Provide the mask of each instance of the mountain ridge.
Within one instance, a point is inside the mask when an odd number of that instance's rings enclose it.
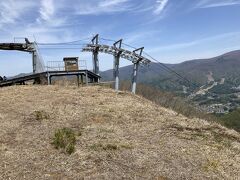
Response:
[[[240,50],[235,50],[218,56],[207,59],[200,59],[190,60],[177,64],[164,64],[188,80],[193,83],[190,83],[186,80],[178,78],[175,73],[165,71],[159,63],[152,63],[147,67],[140,67],[138,74],[138,82],[153,86],[160,89],[164,91],[169,91],[177,94],[181,96],[192,96],[192,94],[198,92],[203,92],[194,95],[195,98],[193,100],[199,104],[204,106],[204,109],[206,109],[205,105],[207,104],[207,109],[209,109],[209,105],[223,104],[223,106],[220,111],[216,110],[216,112],[228,112],[230,110],[235,109],[240,106],[240,91],[238,90],[240,85]],[[132,69],[132,65],[120,68],[120,80],[131,80]],[[113,70],[109,70],[102,73],[101,74],[104,80],[113,80]],[[196,84],[197,88],[192,85],[192,84]],[[229,110],[223,111],[223,108],[227,109]],[[210,110],[206,110],[209,112],[213,112]]]
[[[240,54],[240,50],[233,50],[235,51],[228,52],[218,56],[210,58],[204,59],[198,59],[188,60],[180,63],[174,64],[163,64],[165,65],[169,67],[169,68],[173,68],[173,70],[181,70],[182,66],[186,66],[187,65],[191,67],[191,68],[193,67],[189,65],[194,65],[194,67],[198,66],[200,64],[211,63],[222,62],[226,62],[226,60],[234,61],[238,60],[239,62],[235,62],[240,64]],[[112,72],[112,70],[106,70],[108,71],[103,71],[101,74],[103,78],[107,78],[108,75],[105,75],[109,72]],[[134,66],[130,65],[128,66],[127,66],[120,68],[120,71],[122,71],[126,69],[131,68]],[[150,67],[149,69],[151,72],[151,68],[153,69],[152,65],[153,66],[160,63],[150,63],[153,64],[148,67]],[[119,74],[122,75],[123,79],[125,79],[124,72],[123,74]],[[143,72],[142,68],[140,68],[140,74]],[[157,69],[162,70],[160,67],[156,67]],[[161,73],[161,72],[162,71],[158,72]],[[188,73],[183,73],[186,74]],[[209,69],[211,69],[210,67]],[[233,58],[235,59],[232,59]],[[141,82],[141,79],[140,80]]]

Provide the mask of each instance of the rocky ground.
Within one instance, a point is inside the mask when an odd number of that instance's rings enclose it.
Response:
[[[198,119],[189,119],[170,110],[161,107],[141,97],[124,92],[117,93],[110,89],[99,87],[83,87],[37,86],[15,86],[0,89],[0,179],[240,179],[240,136],[237,132],[225,128],[217,124]],[[56,129],[67,127],[73,129],[77,137],[75,152],[69,155],[51,145]]]

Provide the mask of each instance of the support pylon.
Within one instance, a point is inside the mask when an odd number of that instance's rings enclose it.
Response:
[[[132,81],[132,88],[131,92],[134,94],[136,94],[137,80],[137,76],[138,72],[139,64],[142,59],[141,57],[135,62],[134,62],[133,66]],[[133,51],[133,53],[135,53],[139,51],[139,54],[137,55],[142,56],[142,54],[144,47],[140,48],[139,48]]]
[[[116,42],[113,44],[115,48],[114,63],[114,72],[115,86],[115,90],[118,91],[119,89],[119,66],[120,56],[122,52],[121,50],[122,40],[121,38],[120,40]],[[118,48],[117,46],[118,44]]]
[[[99,75],[99,61],[98,54],[99,54],[98,52],[99,48],[97,46],[99,42],[99,36],[97,33],[97,35],[93,37],[92,42],[92,44],[96,45],[95,50],[93,52],[93,72],[98,75]],[[99,78],[98,81],[99,83]]]

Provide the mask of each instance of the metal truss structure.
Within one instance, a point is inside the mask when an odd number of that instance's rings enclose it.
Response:
[[[119,64],[120,58],[126,59],[132,62],[133,63],[132,84],[132,93],[136,93],[137,76],[138,68],[140,64],[145,65],[149,64],[152,61],[142,56],[142,55],[144,47],[139,48],[134,50],[135,51],[130,51],[122,48],[122,41],[124,40],[120,39],[120,40],[115,42],[112,46],[101,44],[99,44],[99,36],[98,34],[92,38],[91,44],[88,44],[84,47],[82,49],[83,52],[92,52],[93,54],[93,72],[97,74],[99,74],[99,67],[98,52],[113,55],[114,59],[114,72],[115,86],[115,90],[118,91],[119,89]]]
[[[26,37],[25,39],[25,43],[0,43],[0,50],[14,50],[19,51],[28,52],[32,54],[32,61],[33,69],[33,73],[39,73],[44,72],[45,69],[44,62],[40,55],[37,44],[36,42],[30,42]]]
[[[120,48],[119,48],[112,46],[107,45],[93,44],[88,44],[81,50],[84,52],[94,52],[97,48],[98,50],[98,52],[109,54],[114,56],[121,52],[120,58],[126,59],[128,60],[133,62],[131,63],[136,63],[138,61],[143,64],[146,65],[150,63],[151,61],[143,56],[136,53],[133,51],[132,53],[131,51]]]

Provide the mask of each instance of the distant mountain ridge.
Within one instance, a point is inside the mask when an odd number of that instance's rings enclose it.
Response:
[[[207,82],[207,73],[212,72],[214,78],[219,79],[231,75],[235,75],[235,71],[238,75],[238,71],[240,70],[240,50],[236,50],[213,58],[205,59],[199,59],[186,61],[178,64],[164,64],[167,66],[186,77],[191,80],[203,85]],[[165,78],[173,77],[175,76],[167,72],[156,63],[152,63],[147,67],[141,67],[139,71],[139,81],[142,82],[147,80],[150,78],[158,77],[163,74]],[[132,72],[132,65],[120,68],[120,79],[125,80],[129,79]],[[105,80],[112,80],[113,70],[108,70],[101,73],[102,78]]]
[[[151,63],[148,67],[140,67],[139,71],[138,82],[150,85],[166,91],[170,91],[176,93],[180,95],[189,96],[198,103],[202,106],[216,105],[217,104],[224,105],[219,112],[224,112],[222,109],[224,108],[228,110],[240,106],[240,50],[235,50],[237,51],[232,51],[219,56],[207,59],[199,59],[186,61],[178,64],[164,64],[167,66],[188,79],[195,84],[200,88],[193,87],[186,81],[178,78],[174,73],[168,72],[161,67],[160,64],[155,63]],[[130,80],[132,72],[132,66],[128,66],[120,68],[120,80]],[[113,80],[113,70],[109,70],[101,73],[102,78],[105,80]],[[197,94],[192,94],[194,89]],[[209,108],[207,111],[212,112]]]

